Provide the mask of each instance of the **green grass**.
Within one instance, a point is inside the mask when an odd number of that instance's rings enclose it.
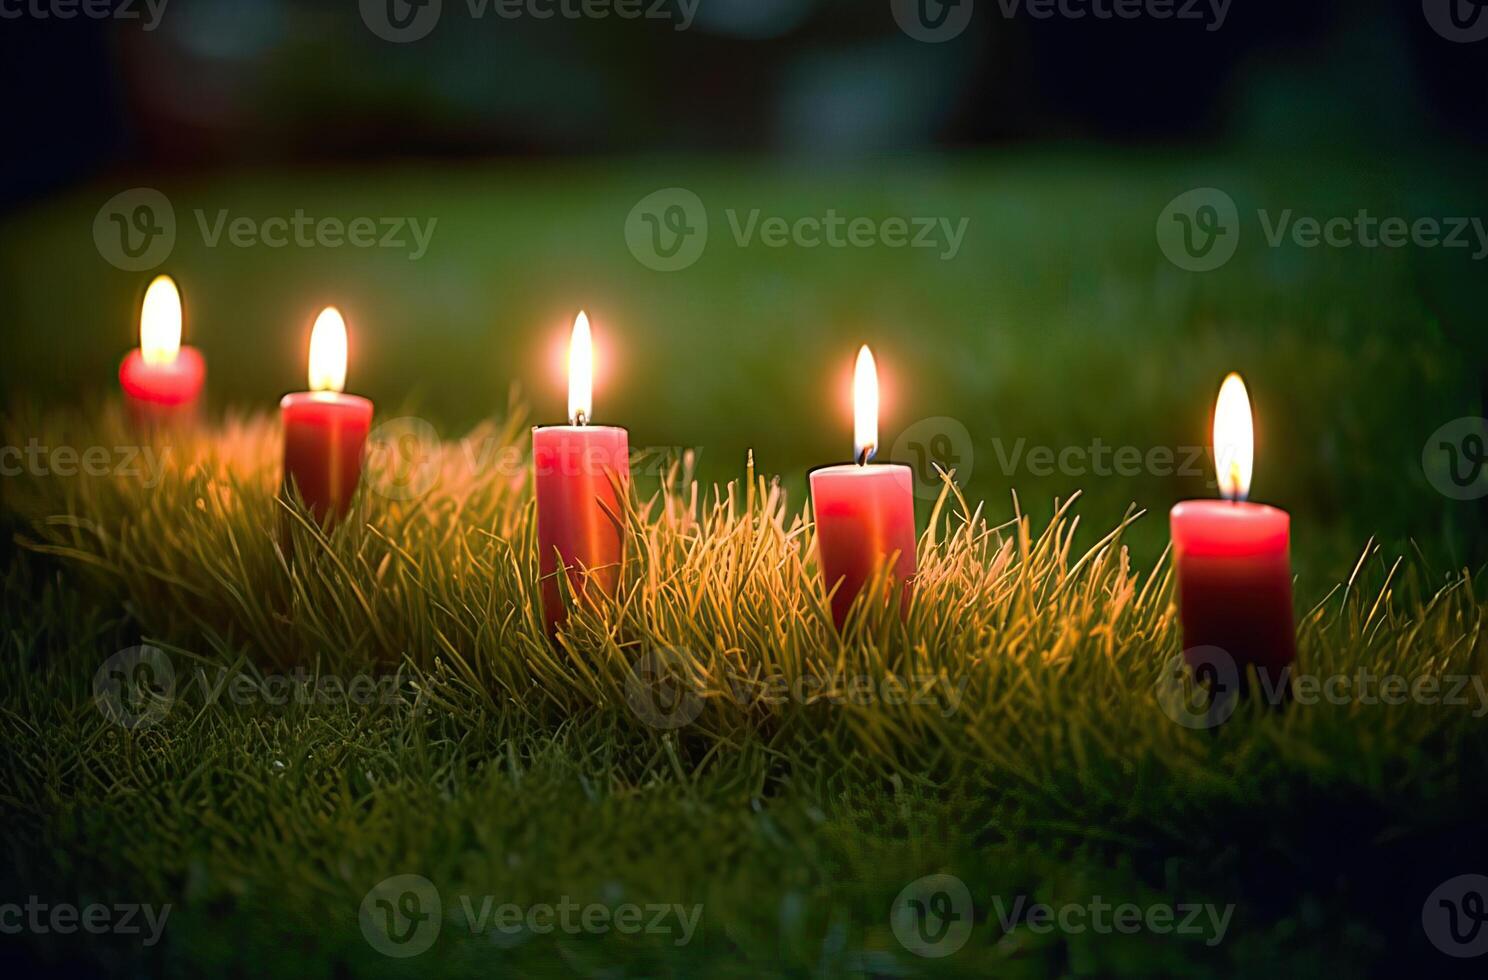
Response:
[[[34,964],[127,973],[751,975],[1277,975],[1450,966],[1420,931],[1422,902],[1446,878],[1483,869],[1485,726],[1473,705],[1246,704],[1218,731],[1190,731],[1163,712],[1159,683],[1179,645],[1164,549],[1168,504],[1206,491],[1203,479],[1052,477],[1000,472],[992,439],[1172,446],[1201,442],[1215,383],[1229,366],[1247,371],[1261,418],[1257,495],[1294,511],[1301,671],[1482,677],[1485,650],[1478,511],[1432,492],[1420,470],[1421,444],[1441,422],[1478,410],[1471,347],[1455,330],[1452,257],[1263,249],[1251,234],[1230,266],[1206,277],[1179,273],[1156,252],[1152,222],[1169,197],[1200,183],[1229,187],[1243,207],[1449,214],[1480,193],[1451,165],[1354,167],[1310,184],[1282,163],[1040,155],[821,177],[704,164],[647,171],[247,178],[170,190],[179,215],[191,207],[440,215],[434,250],[419,264],[380,255],[204,249],[183,240],[172,261],[191,305],[188,331],[212,359],[213,416],[203,435],[174,434],[164,478],[22,476],[3,479],[4,630],[0,640],[0,807],[7,822],[0,899],[172,903],[157,947],[120,937],[0,936],[3,952]],[[862,338],[876,343],[889,386],[884,435],[936,414],[963,420],[976,447],[964,493],[921,502],[921,581],[907,621],[866,605],[843,637],[830,627],[801,492],[805,467],[844,456],[849,425],[830,382]],[[524,424],[560,411],[547,348],[582,302],[614,348],[599,417],[629,424],[635,445],[702,449],[640,481],[622,590],[614,602],[578,612],[555,648],[539,628]],[[136,441],[106,396],[140,281],[102,266],[88,235],[101,192],[60,200],[10,222],[0,252],[17,331],[0,373],[12,401],[1,444],[126,445]],[[308,320],[328,300],[346,307],[354,332],[351,387],[377,397],[382,418],[416,411],[445,434],[440,480],[413,500],[367,491],[347,524],[321,537],[277,501],[277,430],[263,410],[298,381]],[[618,232],[632,202],[666,184],[686,184],[719,207],[972,215],[972,232],[956,264],[885,253],[780,253],[715,243],[695,268],[667,278],[636,264]],[[702,904],[697,937],[680,947],[667,935],[471,936],[460,895],[517,903]],[[1236,904],[1225,939],[1005,931],[996,910],[1017,900]],[[952,873],[968,884],[978,919],[967,946],[945,961],[916,958],[894,938],[888,910],[904,886],[932,873]],[[447,914],[434,947],[408,962],[384,957],[363,940],[357,911],[376,882],[412,872],[435,883]],[[179,694],[153,726],[121,728],[94,704],[94,675],[112,654],[144,640],[171,658]],[[261,680],[301,668],[317,676],[397,678],[399,697],[372,704],[277,704],[201,693],[225,671]],[[661,658],[698,702],[690,724],[657,728],[636,670]],[[852,692],[859,676],[880,692],[929,681],[931,703],[866,702]],[[470,467],[471,448],[515,451],[515,468]],[[809,685],[809,699],[759,697],[772,677]],[[528,412],[506,395],[514,381],[544,407]]]
[[[1348,965],[1432,952],[1414,930],[1425,894],[1481,854],[1469,832],[1482,808],[1483,726],[1470,706],[1297,705],[1281,713],[1251,704],[1215,733],[1174,724],[1157,701],[1163,667],[1179,648],[1166,571],[1133,568],[1116,529],[1093,551],[1071,550],[1072,510],[1048,527],[988,525],[948,493],[921,546],[922,577],[907,621],[865,605],[841,639],[833,632],[812,555],[812,529],[764,478],[711,499],[680,485],[634,504],[632,544],[616,601],[577,613],[556,649],[545,641],[532,602],[536,581],[528,490],[495,472],[448,479],[416,502],[364,494],[351,520],[327,538],[297,523],[289,558],[280,546],[273,426],[255,419],[198,441],[180,435],[164,481],[54,477],[11,484],[12,514],[22,521],[6,587],[4,740],[10,893],[170,902],[177,909],[159,949],[34,939],[34,955],[179,973],[264,965],[299,974],[400,971],[363,942],[355,916],[367,889],[392,874],[421,873],[446,897],[444,934],[410,969],[482,974],[497,964],[525,971],[917,973],[928,966],[895,943],[886,912],[900,889],[922,875],[948,871],[968,882],[981,918],[969,944],[944,966],[955,973],[1222,973]],[[1325,675],[1362,667],[1409,676],[1481,673],[1484,598],[1471,578],[1443,579],[1374,554],[1300,622],[1300,668]],[[698,938],[680,948],[667,937],[527,937],[508,948],[469,935],[455,901],[460,894],[513,902],[701,903]],[[1040,901],[1235,902],[1238,913],[1225,942],[1003,932],[993,910],[1023,894]],[[300,666],[324,675],[402,675],[391,703],[306,705],[207,699],[195,681],[226,668],[260,677]],[[91,678],[106,657],[142,637],[168,652],[179,694],[155,724],[129,731],[93,705]],[[696,718],[674,730],[655,725],[635,665],[660,654],[700,705]],[[115,416],[41,431],[113,446],[129,438]],[[858,676],[883,691],[933,678],[929,704],[853,697]],[[750,696],[770,676],[812,680],[806,702]],[[510,424],[487,433],[503,444],[522,431]]]

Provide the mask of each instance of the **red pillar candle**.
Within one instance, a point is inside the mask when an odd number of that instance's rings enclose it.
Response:
[[[205,361],[195,348],[181,346],[182,324],[182,305],[177,287],[169,275],[156,276],[147,288],[141,309],[139,347],[128,354],[120,365],[119,378],[131,418],[139,425],[163,424],[187,420],[195,415],[205,378]]]
[[[1184,646],[1191,668],[1209,660],[1202,648],[1221,648],[1235,663],[1242,683],[1247,666],[1254,666],[1275,683],[1295,657],[1295,635],[1289,550],[1290,516],[1283,510],[1247,501],[1253,467],[1253,422],[1246,387],[1238,374],[1230,374],[1222,385],[1214,421],[1214,452],[1223,501],[1182,501],[1171,510],[1170,521]]]
[[[832,591],[831,604],[835,623],[841,629],[856,597],[889,560],[894,563],[888,581],[900,584],[902,614],[907,608],[911,585],[916,569],[916,541],[912,473],[906,465],[868,465],[877,450],[878,389],[875,363],[867,345],[859,351],[854,375],[855,463],[815,469],[810,477],[820,563],[827,588]]]
[[[623,427],[589,425],[592,409],[593,354],[590,327],[586,313],[580,312],[575,322],[569,349],[569,425],[533,428],[534,481],[537,507],[537,531],[544,620],[551,634],[567,619],[558,577],[563,570],[576,595],[614,595],[624,551],[623,504],[616,492],[616,481],[623,489],[630,480],[628,434]]]
[[[319,523],[325,524],[346,514],[358,485],[362,469],[364,446],[373,414],[373,404],[369,399],[343,393],[347,361],[347,335],[344,320],[334,306],[321,312],[312,330],[309,358],[309,391],[285,395],[280,403],[284,432],[284,486],[287,494],[293,486]]]

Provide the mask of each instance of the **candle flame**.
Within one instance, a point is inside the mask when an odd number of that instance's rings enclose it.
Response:
[[[1232,372],[1224,380],[1217,401],[1213,426],[1213,448],[1219,485],[1223,496],[1230,500],[1245,500],[1249,494],[1253,471],[1254,443],[1252,411],[1246,387],[1240,375]]]
[[[347,356],[348,342],[345,321],[336,307],[327,307],[318,316],[313,327],[310,341],[308,378],[310,391],[340,392],[344,390],[347,367]]]
[[[586,425],[592,416],[593,360],[593,349],[590,324],[586,312],[580,311],[574,323],[569,350],[568,418],[573,425]]]
[[[178,356],[182,331],[182,309],[180,296],[176,285],[169,275],[159,275],[149,284],[142,304],[140,330],[140,346],[142,358],[146,364],[154,366],[173,363]]]
[[[863,345],[858,353],[854,374],[854,459],[860,463],[866,463],[876,455],[878,444],[879,388],[875,361],[869,346]]]

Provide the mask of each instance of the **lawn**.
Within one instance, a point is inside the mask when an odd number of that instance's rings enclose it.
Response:
[[[896,162],[832,173],[718,162],[244,176],[165,189],[181,226],[169,265],[188,301],[187,335],[211,360],[209,426],[173,436],[160,477],[4,477],[4,621],[0,698],[6,850],[0,894],[61,902],[172,905],[158,943],[130,935],[0,937],[17,958],[127,973],[534,974],[1214,975],[1451,967],[1422,931],[1422,905],[1441,882],[1483,868],[1484,707],[1469,683],[1462,705],[1298,700],[1279,710],[1249,701],[1213,731],[1178,724],[1163,685],[1180,646],[1164,549],[1170,504],[1212,492],[1210,474],[1033,472],[1013,446],[1201,447],[1219,378],[1243,370],[1259,415],[1256,496],[1293,512],[1300,672],[1482,679],[1481,513],[1434,491],[1420,462],[1428,436],[1446,421],[1478,412],[1482,343],[1466,326],[1477,266],[1446,250],[1267,247],[1255,212],[1482,215],[1481,184],[1465,161],[1188,159],[1073,151]],[[131,181],[62,198],[10,219],[0,249],[13,338],[0,369],[8,402],[3,443],[111,447],[135,442],[111,394],[144,279],[104,264],[90,235],[98,204]],[[472,452],[526,451],[525,425],[561,415],[563,331],[582,305],[602,338],[597,420],[620,423],[659,460],[637,486],[624,584],[615,603],[581,613],[554,647],[537,620],[530,494],[520,467],[471,466]],[[920,500],[922,579],[907,621],[864,607],[842,638],[831,628],[802,510],[805,470],[851,454],[844,381],[862,341],[873,343],[885,378],[884,442],[964,425],[957,488]],[[308,323],[324,302],[341,306],[353,331],[349,388],[375,398],[382,419],[416,414],[444,437],[438,478],[424,495],[366,492],[346,525],[322,537],[277,501],[276,397],[301,385]],[[429,215],[439,222],[423,259],[379,250],[205,247],[191,212],[267,215]],[[739,247],[725,212],[818,215],[968,217],[960,253]],[[1180,271],[1159,252],[1153,227],[1168,200],[1196,185],[1226,188],[1247,217],[1236,258],[1211,274]],[[633,203],[667,185],[692,188],[710,208],[709,248],[691,269],[659,274],[632,258],[621,230]],[[969,936],[944,960],[916,956],[889,920],[907,885],[939,873],[966,884]],[[170,662],[175,688],[132,728],[94,698],[111,656],[144,641]],[[1206,909],[1197,931],[1043,929],[1027,907],[1099,904]],[[364,927],[412,894],[398,875],[421,875],[442,903],[438,934],[417,958],[386,957]],[[570,903],[614,919],[607,931],[493,927],[499,907]],[[342,685],[316,697],[281,696],[320,676]],[[645,680],[660,667],[683,697],[669,702]],[[626,906],[661,928],[620,930]]]

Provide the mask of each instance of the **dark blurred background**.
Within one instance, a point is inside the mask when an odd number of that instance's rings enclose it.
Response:
[[[925,9],[970,19],[945,43],[923,43],[901,24],[916,0],[666,0],[657,19],[533,17],[584,0],[525,0],[526,16],[500,17],[492,0],[168,0],[163,10],[132,0],[133,19],[54,16],[73,0],[0,0],[0,76],[6,88],[0,205],[1,384],[7,403],[90,404],[114,395],[117,360],[137,339],[139,297],[154,270],[177,276],[187,303],[186,338],[208,352],[213,412],[271,411],[280,394],[303,385],[306,336],[317,309],[335,302],[351,323],[350,389],[376,399],[380,417],[418,413],[449,438],[502,411],[515,386],[541,422],[562,416],[562,344],[579,306],[592,314],[601,351],[595,417],[630,426],[633,445],[700,448],[704,481],[737,479],[748,450],[801,501],[807,469],[850,454],[846,381],[858,343],[874,344],[884,381],[884,445],[950,418],[968,435],[957,474],[996,521],[1012,516],[1012,490],[1036,517],[1077,491],[1092,534],[1112,526],[1133,502],[1153,513],[1134,536],[1141,560],[1167,545],[1166,510],[1174,500],[1214,494],[1206,473],[1040,474],[1001,461],[1011,445],[1203,446],[1218,380],[1234,368],[1248,375],[1259,424],[1256,496],[1294,511],[1304,597],[1345,576],[1370,536],[1452,568],[1488,558],[1488,507],[1435,489],[1421,453],[1441,425],[1483,412],[1488,336],[1481,319],[1485,262],[1467,249],[1267,246],[1256,215],[1487,216],[1488,71],[1488,8],[1473,0],[1172,0],[1199,19],[1036,17],[1025,0]],[[817,217],[828,210],[873,218],[934,215],[970,227],[954,262],[922,249],[750,247],[730,237],[724,213]],[[439,222],[426,257],[388,249],[209,245],[197,223],[225,213],[260,220],[302,211],[315,217],[412,216]],[[1212,273],[1182,269],[1162,254],[1153,230],[1168,201],[1201,186],[1224,189],[1244,222],[1234,260]],[[658,272],[628,250],[624,224],[639,200],[673,186],[697,193],[712,218],[706,254],[685,272]],[[100,205],[134,187],[158,188],[171,199],[181,234],[159,269],[122,271],[94,243]],[[429,28],[420,37],[391,41],[389,14]],[[1130,0],[1075,0],[1089,12]],[[655,11],[659,0],[615,0]]]
[[[152,12],[137,0],[139,20],[12,16],[0,21],[0,75],[8,92],[2,199],[9,206],[108,172],[138,168],[179,170],[436,157],[518,157],[744,151],[814,157],[1036,141],[1166,142],[1219,140],[1272,146],[1482,143],[1488,134],[1483,45],[1443,42],[1415,0],[1233,0],[1217,30],[1209,0],[1195,9],[1208,19],[1043,19],[984,0],[961,35],[944,44],[917,44],[897,28],[889,0],[698,0],[691,24],[673,3],[671,19],[596,19],[472,16],[471,0],[446,0],[435,28],[412,43],[389,44],[367,27],[355,0],[169,0],[151,30]],[[12,13],[43,0],[7,0]]]

